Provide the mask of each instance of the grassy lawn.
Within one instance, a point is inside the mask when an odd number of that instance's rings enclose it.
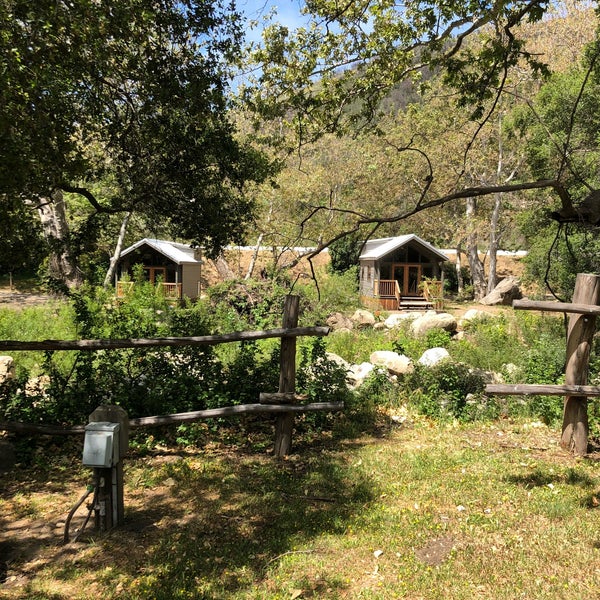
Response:
[[[47,463],[48,448],[32,454],[30,468],[2,478],[0,499],[1,553],[8,569],[0,588],[0,598],[22,599],[135,598],[293,599],[298,598],[431,599],[600,598],[600,489],[598,461],[574,459],[558,448],[558,432],[541,425],[504,421],[489,425],[442,426],[419,420],[382,430],[381,434],[344,442],[323,438],[297,447],[294,455],[279,462],[257,449],[260,439],[239,447],[213,443],[201,451],[134,453],[126,462],[126,525],[108,534],[96,534],[90,527],[76,543],[61,546],[65,515],[83,492],[89,473],[79,466],[78,448]]]

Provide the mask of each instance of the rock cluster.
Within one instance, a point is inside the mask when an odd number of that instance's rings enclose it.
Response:
[[[464,334],[463,328],[473,321],[494,318],[490,313],[482,310],[470,309],[459,319],[448,313],[435,311],[395,313],[380,321],[374,314],[364,310],[358,310],[350,317],[335,312],[326,320],[333,333],[349,332],[354,329],[372,328],[376,330],[391,330],[404,327],[415,337],[422,337],[430,330],[437,329],[449,332],[457,340]],[[369,362],[358,364],[351,364],[333,353],[328,353],[328,358],[344,368],[348,375],[349,388],[358,388],[376,369],[393,379],[413,371],[415,366],[411,359],[403,354],[386,350],[380,350],[372,353],[369,358]],[[431,367],[445,360],[450,360],[450,354],[445,348],[436,347],[426,350],[416,363],[426,367]],[[499,374],[488,372],[479,374],[489,383],[499,383],[503,380]]]

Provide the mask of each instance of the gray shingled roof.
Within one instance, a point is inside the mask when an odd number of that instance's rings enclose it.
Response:
[[[121,252],[121,258],[144,245],[147,245],[159,252],[177,264],[194,264],[203,262],[200,258],[196,258],[196,250],[188,245],[169,241],[148,238],[144,238]]]
[[[420,238],[414,234],[378,239],[368,240],[364,246],[361,254],[359,258],[361,260],[366,259],[377,260],[412,241],[429,251],[444,261],[449,260],[447,256],[427,242]]]

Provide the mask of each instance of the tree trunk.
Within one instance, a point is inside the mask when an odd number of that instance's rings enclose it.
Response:
[[[131,216],[131,212],[127,212],[125,215],[121,225],[115,250],[113,255],[103,283],[103,287],[106,288],[111,284],[115,273],[117,263],[120,257],[129,220]]]
[[[499,230],[499,224],[502,205],[502,194],[496,194],[490,222],[490,234],[489,257],[489,269],[487,291],[488,294],[495,288],[498,283],[497,268],[497,253],[499,249],[501,234]]]
[[[41,222],[44,236],[50,248],[50,256],[48,268],[49,275],[53,278],[64,283],[69,288],[76,288],[82,284],[83,278],[75,257],[70,246],[70,233],[66,213],[66,209],[62,191],[56,190],[48,199],[37,207]]]
[[[478,238],[477,229],[474,220],[477,206],[477,202],[475,198],[468,198],[466,208],[467,223],[469,231],[467,238],[467,256],[469,263],[475,299],[478,300],[485,296],[486,292],[486,283],[484,267],[478,253]]]
[[[224,281],[231,281],[236,279],[235,273],[233,272],[223,254],[221,254],[213,261],[212,261],[220,277]]]
[[[462,271],[462,261],[461,257],[462,253],[462,248],[461,244],[458,244],[456,250],[456,268],[458,295],[462,294],[464,291],[464,279]]]
[[[244,280],[247,280],[251,278],[254,270],[254,268],[260,251],[262,240],[265,234],[261,233],[258,238],[256,244],[255,249],[252,255]]]

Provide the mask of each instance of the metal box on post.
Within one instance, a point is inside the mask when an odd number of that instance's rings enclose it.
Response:
[[[110,468],[117,464],[120,460],[119,438],[120,424],[109,422],[93,422],[86,425],[85,430],[83,453],[83,464],[87,466],[98,468]]]

